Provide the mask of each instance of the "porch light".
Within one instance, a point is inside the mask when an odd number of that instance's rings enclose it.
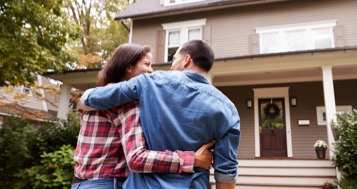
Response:
[[[246,107],[248,108],[252,108],[253,103],[252,99],[247,99],[246,102]]]
[[[294,107],[297,105],[297,98],[295,97],[293,97],[289,100],[291,100],[290,103],[291,101],[291,106]]]

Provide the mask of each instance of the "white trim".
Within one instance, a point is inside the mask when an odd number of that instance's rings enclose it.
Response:
[[[259,106],[258,102],[260,98],[284,98],[285,110],[285,115],[286,121],[285,119],[286,130],[287,152],[287,157],[293,157],[292,148],[291,124],[290,112],[289,91],[289,87],[278,87],[274,88],[253,88],[254,94],[254,122],[255,144],[255,157],[260,157],[260,146],[259,125]]]
[[[167,23],[162,24],[162,26],[166,33],[165,34],[165,44],[164,61],[169,61],[168,58],[168,50],[169,46],[168,42],[169,34],[170,32],[179,31],[180,33],[179,46],[188,41],[188,31],[191,29],[200,29],[200,37],[198,38],[202,39],[203,26],[206,24],[206,19],[199,19],[195,20],[183,21],[179,22]]]
[[[48,112],[48,108],[47,103],[45,100],[42,100],[43,107],[44,111]],[[42,76],[38,75],[37,76],[38,80],[38,84],[41,85],[43,85]],[[43,97],[45,97],[45,94],[44,89],[43,90],[41,87],[40,92]]]
[[[167,23],[162,24],[162,26],[164,30],[177,29],[181,29],[183,27],[190,27],[201,26],[205,25],[206,21],[206,19],[196,19],[198,20],[193,20],[177,22]]]
[[[317,120],[317,124],[320,125],[326,126],[327,125],[326,116],[322,115],[325,113],[326,115],[326,110],[325,106],[317,106],[316,108]],[[346,105],[344,106],[336,106],[336,115],[341,113],[343,112],[352,111],[352,105]]]
[[[337,20],[327,20],[323,21],[311,22],[299,23],[293,24],[279,25],[264,27],[255,28],[256,33],[260,35],[259,39],[259,43],[260,53],[265,54],[265,53],[284,52],[291,51],[312,49],[325,48],[331,48],[335,47],[334,41],[333,28],[336,24]],[[300,42],[302,42],[301,47],[294,47],[293,49],[289,49],[287,45],[289,41],[288,38],[288,32],[295,32],[300,31],[299,36],[301,37]],[[329,40],[329,44],[332,46],[316,47],[316,43],[315,43],[317,39]],[[314,29],[325,29],[329,32],[325,35],[320,35],[318,36],[314,35]],[[270,40],[274,40],[276,42],[273,44],[267,42],[263,42],[266,37],[269,37],[266,35],[273,35]],[[271,49],[268,50],[266,49],[269,45]]]
[[[326,126],[327,131],[327,135],[329,148],[329,153],[331,159],[334,155],[334,144],[333,146],[334,139],[333,134],[331,128],[331,122],[332,120],[336,122],[336,109],[335,94],[333,80],[332,65],[325,65],[320,67],[322,68],[323,83],[324,101],[326,109],[326,113],[327,127]]]
[[[129,34],[129,43],[132,43],[133,27],[134,23],[133,24],[134,21],[130,19],[131,23]]]
[[[267,33],[274,32],[282,30],[292,30],[303,29],[307,27],[314,27],[312,28],[319,27],[331,27],[336,26],[337,20],[338,19],[333,19],[335,20],[328,20],[312,22],[296,23],[292,24],[278,25],[263,27],[259,27],[255,28],[256,32],[256,33],[260,34],[261,33]]]
[[[169,6],[183,4],[191,3],[195,2],[206,1],[204,0],[187,0],[186,2],[183,0],[175,0],[175,1],[174,3],[170,3],[170,0],[163,0],[164,2],[164,6]]]
[[[58,108],[57,117],[60,118],[67,118],[67,115],[69,111],[69,107],[68,109],[70,102],[69,104],[71,93],[71,85],[64,83],[61,86],[61,91],[59,104]]]
[[[32,87],[25,86],[21,86],[21,93],[26,94],[27,94],[28,97],[32,97],[33,95],[31,88]]]

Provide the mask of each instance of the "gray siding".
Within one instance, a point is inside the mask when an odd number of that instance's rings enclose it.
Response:
[[[353,0],[345,0],[341,1],[329,0],[317,0],[313,1],[294,1],[274,3],[262,5],[246,6],[242,7],[228,8],[221,10],[203,12],[183,15],[169,16],[162,18],[147,19],[134,21],[133,38],[132,42],[142,44],[149,45],[156,52],[157,32],[162,28],[161,24],[166,23],[206,18],[208,23],[211,27],[211,44],[217,58],[224,57],[241,56],[250,54],[250,36],[255,33],[255,28],[260,27],[317,21],[337,19],[337,25],[342,25],[344,29],[345,41],[345,46],[357,46],[357,22],[355,21],[357,17],[357,1]],[[154,52],[154,63],[156,59]]]
[[[32,96],[28,96],[24,98],[14,99],[14,96],[17,94],[21,94],[22,86],[18,86],[13,88],[13,92],[9,93],[5,92],[3,88],[0,88],[0,94],[4,96],[6,100],[5,103],[14,102],[19,103],[17,104],[26,108],[30,108],[39,110],[43,110],[43,106],[42,101],[39,101],[34,93]]]

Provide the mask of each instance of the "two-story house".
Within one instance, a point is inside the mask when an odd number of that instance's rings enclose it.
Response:
[[[154,53],[154,68],[166,70],[170,68],[170,60],[180,44],[193,39],[203,39],[214,49],[216,59],[209,76],[211,82],[234,102],[240,114],[242,135],[238,158],[240,167],[237,188],[319,188],[327,180],[333,181],[338,174],[328,159],[332,158],[334,138],[331,128],[331,121],[336,119],[337,113],[357,108],[357,90],[353,90],[357,83],[357,0],[316,0],[312,1],[290,0],[139,0],[116,16],[117,20],[128,19],[132,21],[129,42],[151,46]],[[318,138],[325,141],[330,145],[325,160],[317,160],[313,145]],[[70,86],[71,81],[67,80]]]

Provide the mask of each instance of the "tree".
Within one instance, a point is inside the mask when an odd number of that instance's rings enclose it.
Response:
[[[8,85],[10,83],[14,85],[32,85],[37,74],[41,74],[45,72],[49,69],[56,71],[62,71],[66,62],[74,60],[65,49],[65,44],[71,39],[78,37],[78,30],[75,26],[71,25],[63,11],[63,2],[60,0],[13,0],[9,1],[5,0],[0,0],[0,86]]]
[[[77,26],[81,27],[81,32],[80,41],[76,41],[70,45],[72,49],[73,54],[79,57],[80,62],[73,62],[70,66],[74,69],[85,69],[91,67],[100,67],[110,55],[115,48],[121,44],[127,42],[128,31],[126,27],[122,25],[120,21],[114,21],[115,15],[122,9],[135,1],[130,0],[126,1],[120,0],[103,1],[99,0],[66,0],[67,13],[70,15]]]

